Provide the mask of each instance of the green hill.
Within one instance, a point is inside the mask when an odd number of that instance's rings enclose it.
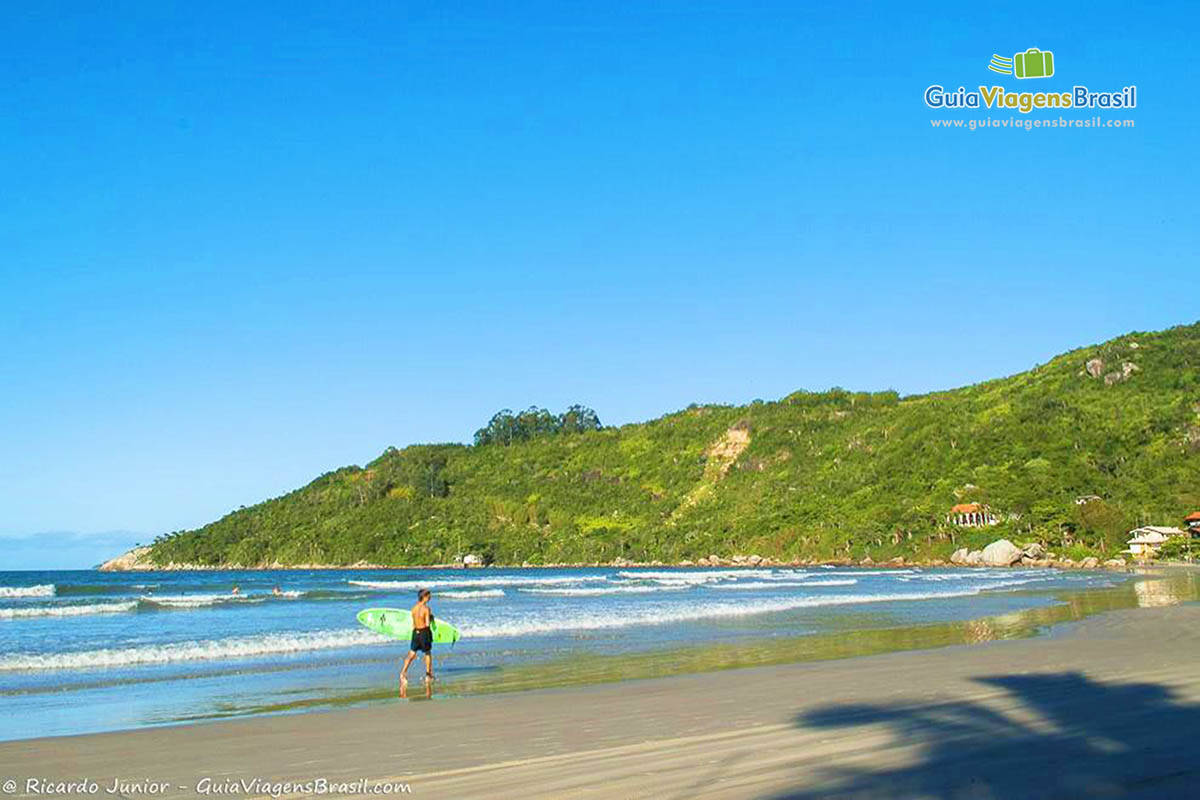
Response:
[[[237,511],[199,529],[159,536],[150,552],[152,562],[239,565],[365,562],[394,565],[445,563],[470,552],[499,563],[547,563],[695,558],[709,554],[751,553],[784,558],[944,558],[955,545],[978,545],[1002,536],[1021,541],[1037,539],[1061,552],[1111,553],[1123,548],[1126,530],[1139,523],[1174,524],[1200,505],[1200,327],[1199,323],[1156,333],[1137,333],[1071,352],[1021,374],[950,391],[900,398],[896,393],[798,392],[780,400],[740,406],[696,406],[649,422],[595,430],[573,417],[532,414],[530,424],[512,436],[513,417],[499,418],[471,444],[420,445],[386,451],[369,465],[338,468],[295,492]],[[991,528],[964,530],[946,522],[950,507],[959,502],[985,503],[1002,521]]]

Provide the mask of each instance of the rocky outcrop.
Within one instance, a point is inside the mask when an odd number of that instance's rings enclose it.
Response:
[[[1098,557],[1090,556],[1078,562],[1068,558],[1058,560],[1055,553],[1048,552],[1042,544],[1034,542],[1018,547],[1006,539],[999,539],[989,544],[982,550],[970,550],[965,547],[959,548],[950,556],[949,563],[956,566],[976,566],[997,567],[1012,566],[1035,567],[1051,567],[1065,569],[1095,569],[1099,568],[1122,569],[1127,565],[1120,557],[1102,562]]]
[[[1022,551],[1011,542],[1005,539],[1000,539],[986,546],[980,555],[980,562],[986,566],[1011,566],[1019,562],[1023,555]]]
[[[1034,542],[1029,544],[1024,545],[1021,549],[1023,558],[1038,560],[1047,558],[1046,551],[1044,547],[1039,543]]]
[[[142,571],[154,569],[154,565],[149,562],[148,557],[151,548],[147,545],[134,548],[118,557],[109,560],[97,567],[101,571]]]
[[[1141,370],[1136,364],[1130,362],[1123,362],[1118,370],[1105,374],[1104,381],[1106,386],[1111,386],[1115,384],[1129,379],[1134,373]]]
[[[1100,357],[1089,359],[1085,364],[1085,371],[1088,376],[1094,379],[1102,378],[1106,386],[1111,386],[1129,379],[1134,373],[1140,371],[1140,367],[1132,361],[1122,361],[1117,368],[1105,373],[1105,363]]]

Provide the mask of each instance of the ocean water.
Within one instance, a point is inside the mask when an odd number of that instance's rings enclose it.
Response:
[[[614,569],[351,570],[118,573],[76,571],[0,573],[0,739],[80,733],[261,713],[315,709],[392,694],[407,643],[382,638],[356,625],[355,612],[371,606],[409,607],[422,586],[432,589],[434,614],[458,626],[464,636],[455,646],[435,648],[439,696],[484,691],[522,670],[523,685],[536,684],[536,665],[552,665],[559,673],[580,659],[636,657],[694,647],[735,652],[766,640],[974,619],[1055,604],[1061,591],[1107,587],[1125,580],[1124,574],[1014,569],[1009,570],[808,568]],[[410,676],[419,684],[419,663]]]

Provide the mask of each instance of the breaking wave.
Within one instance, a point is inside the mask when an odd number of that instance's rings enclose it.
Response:
[[[348,580],[348,584],[374,589],[389,590],[394,589],[413,590],[423,588],[432,589],[454,587],[486,587],[554,585],[601,581],[607,580],[607,576],[582,576],[540,577],[500,576],[481,578],[452,578],[444,579],[392,581]]]
[[[680,591],[691,587],[689,585],[620,585],[622,586],[599,587],[553,588],[519,588],[518,591],[523,593],[552,596],[580,597],[625,594],[643,594],[668,591]]]
[[[304,597],[306,593],[299,591],[284,591],[277,595],[270,593],[259,593],[234,595],[229,593],[215,594],[169,595],[142,595],[140,601],[148,605],[169,608],[202,608],[223,605],[254,604],[270,600],[295,600]]]
[[[252,657],[352,647],[389,641],[366,630],[345,629],[304,633],[285,633],[177,643],[44,654],[16,653],[0,657],[0,671],[108,668],[190,661]]]
[[[226,604],[256,603],[269,599],[270,595],[234,595],[226,593],[224,594],[167,595],[145,595],[140,598],[142,602],[149,605],[173,608],[198,608]]]
[[[880,575],[893,576],[897,576],[914,573],[913,569],[896,568],[880,570],[860,570],[856,568],[848,568],[842,571],[846,574],[856,576],[876,576]]]
[[[734,618],[814,607],[931,600],[977,595],[995,586],[977,587],[937,591],[879,594],[806,596],[745,602],[712,602],[691,604],[681,607],[664,607],[651,604],[644,608],[624,610],[617,616],[606,610],[565,616],[524,617],[476,625],[465,623],[458,625],[464,636],[483,638],[517,636],[566,630],[594,630],[700,621],[709,619]]]
[[[54,584],[43,584],[39,585],[14,587],[10,586],[0,586],[0,598],[50,597],[56,595],[56,588]]]
[[[717,584],[710,587],[714,589],[723,590],[737,589],[748,590],[769,590],[784,587],[826,587],[855,585],[859,582],[855,579],[816,579],[812,580],[784,581],[786,580],[745,582]]]
[[[436,596],[437,598],[456,599],[478,599],[503,597],[506,593],[501,589],[485,589],[481,590],[447,591],[439,591]]]
[[[744,577],[768,577],[777,574],[775,570],[769,569],[739,568],[740,569],[692,571],[681,570],[659,571],[623,571],[616,573],[618,577],[637,580],[687,580],[706,581]]]
[[[18,619],[44,617],[67,617],[130,612],[137,609],[137,601],[105,603],[11,608],[0,608],[0,619]]]

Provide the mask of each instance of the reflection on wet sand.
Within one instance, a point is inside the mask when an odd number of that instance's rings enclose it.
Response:
[[[400,683],[399,698],[411,701],[422,701],[432,699],[433,693],[433,681],[425,680],[423,683],[423,688],[415,692],[409,691],[409,686],[407,682]]]
[[[1196,576],[1194,572],[1180,570],[1169,577],[1146,577],[1133,583],[1138,607],[1148,608],[1175,605],[1196,599],[1197,595]],[[1147,575],[1157,575],[1162,573],[1150,572]]]

